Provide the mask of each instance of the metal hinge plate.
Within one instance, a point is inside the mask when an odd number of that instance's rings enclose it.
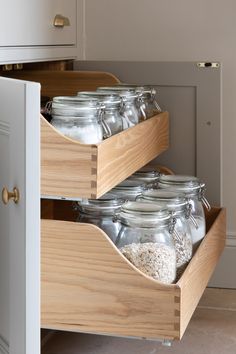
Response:
[[[197,65],[199,68],[218,68],[220,67],[220,63],[218,62],[198,62]]]

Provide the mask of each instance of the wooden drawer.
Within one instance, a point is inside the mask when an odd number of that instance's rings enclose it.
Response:
[[[113,244],[104,232],[95,226],[67,221],[49,220],[42,220],[42,246],[41,267],[42,271],[41,286],[41,324],[43,328],[51,328],[64,330],[156,339],[181,339],[202,294],[214,269],[225,243],[225,209],[214,208],[207,215],[207,234],[179,281],[175,284],[164,285],[144,275],[131,265]]]
[[[80,197],[95,198],[99,197],[153,159],[168,148],[169,140],[169,126],[168,113],[164,112],[157,115],[102,142],[98,144],[90,145],[81,144],[66,137],[61,134],[41,116],[41,195],[45,196],[76,199]]]

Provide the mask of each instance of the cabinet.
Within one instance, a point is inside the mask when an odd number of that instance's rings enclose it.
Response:
[[[77,34],[77,0],[70,0],[69,2],[58,0],[44,0],[40,1],[36,0],[24,0],[22,1],[10,0],[2,6],[2,17],[0,25],[0,64],[38,61],[47,60],[58,60],[58,58],[76,58]]]
[[[52,202],[50,212],[44,210],[46,217],[41,222],[41,327],[59,329],[155,339],[180,339],[205,288],[224,246],[225,238],[225,211],[215,208],[207,215],[208,233],[186,270],[177,284],[164,285],[143,275],[128,262],[114,246],[104,232],[95,226],[73,222],[70,212],[71,208],[69,201],[58,200]],[[163,151],[168,148],[168,114],[164,112],[97,145],[83,145],[64,137],[41,117],[41,190],[47,197],[72,200],[77,190],[85,196],[98,197]],[[42,86],[42,93],[50,96],[58,94],[73,94],[80,89],[93,89],[94,86],[111,84],[118,80],[111,74],[64,72],[53,73],[45,72],[20,72],[11,74],[19,79],[32,79],[40,82]],[[32,309],[32,304],[39,306],[38,300],[32,297],[31,306],[26,302],[28,316],[27,320],[37,324]],[[40,267],[36,266],[34,279],[25,272],[31,289],[34,285]],[[36,178],[36,184],[39,177],[39,172],[30,170],[31,176],[30,183]],[[37,238],[37,226],[32,224],[28,231]],[[28,159],[39,165],[36,155],[29,154]],[[17,354],[38,353],[36,349],[29,351],[18,350]],[[5,79],[7,84],[21,83],[25,85],[25,81],[13,81]],[[39,119],[38,115],[30,117],[38,123]],[[25,88],[24,92],[32,88],[29,82]],[[37,261],[37,257],[31,260],[34,268]],[[38,193],[36,199],[41,197],[35,188],[31,193]],[[21,100],[33,99],[22,95]],[[29,115],[30,104],[24,111]],[[17,115],[10,122],[14,125],[14,119],[20,119]],[[37,249],[36,241],[31,252]],[[70,161],[71,167],[67,169],[67,161]],[[4,77],[0,81],[4,88]],[[9,113],[6,108],[4,117]],[[35,145],[40,146],[36,138]],[[69,170],[69,175],[62,176]],[[24,207],[20,202],[18,208]],[[68,79],[69,85],[64,84]],[[38,93],[34,95],[36,101]],[[86,189],[81,187],[86,184]]]

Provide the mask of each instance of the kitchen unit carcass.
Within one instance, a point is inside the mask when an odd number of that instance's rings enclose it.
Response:
[[[224,246],[225,226],[225,211],[216,208],[207,214],[207,234],[190,263],[176,284],[165,285],[151,279],[142,274],[127,261],[102,230],[93,225],[75,223],[64,207],[63,199],[73,200],[81,197],[98,198],[168,148],[168,112],[163,112],[98,144],[84,145],[63,136],[41,116],[41,198],[51,198],[52,202],[48,201],[49,213],[44,209],[45,201],[42,199],[42,213],[45,217],[41,223],[41,290],[41,327],[48,328],[154,339],[169,340],[181,338],[205,288]],[[118,81],[113,75],[98,73],[21,71],[23,72],[12,72],[10,76],[17,78],[38,81],[42,86],[42,94],[50,97],[66,93],[72,95],[79,90],[86,90]],[[24,207],[20,201],[18,207]],[[33,118],[39,120],[38,116]]]

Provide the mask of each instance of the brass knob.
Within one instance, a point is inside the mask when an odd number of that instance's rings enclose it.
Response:
[[[17,204],[19,202],[20,196],[19,190],[15,187],[14,187],[12,192],[9,192],[7,188],[5,186],[2,191],[2,200],[4,204],[8,204],[9,201],[12,200]]]
[[[54,19],[53,23],[54,27],[58,27],[63,28],[65,26],[70,26],[70,23],[69,18],[63,16],[59,14],[57,14]]]

